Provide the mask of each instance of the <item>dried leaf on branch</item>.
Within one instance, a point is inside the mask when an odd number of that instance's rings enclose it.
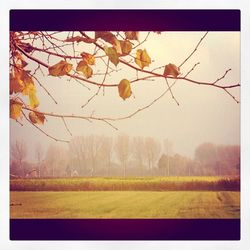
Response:
[[[12,99],[10,101],[10,118],[15,119],[15,120],[21,117],[22,105],[21,103],[16,101]]]
[[[48,68],[49,72],[49,75],[56,76],[63,76],[68,74],[72,69],[73,65],[63,60],[60,61],[60,62]]]
[[[44,114],[37,112],[33,111],[29,113],[29,117],[30,121],[34,124],[44,124],[45,117]]]
[[[93,72],[92,68],[87,64],[85,60],[83,60],[79,62],[77,66],[76,70],[82,72],[86,78],[90,78],[92,76]]]
[[[133,31],[128,31],[126,32],[125,33],[126,39],[133,40],[139,40],[139,32]]]
[[[131,42],[127,40],[123,41],[121,39],[120,43],[122,52],[122,55],[126,55],[130,54],[130,53],[132,50],[132,46]]]
[[[118,65],[119,61],[119,57],[117,52],[115,48],[111,47],[104,46],[104,50],[110,61],[116,66]]]
[[[180,74],[180,70],[179,69],[175,64],[169,63],[169,64],[165,66],[164,73],[163,75],[166,77],[171,76],[175,77],[173,78],[178,78],[176,77]]]
[[[95,59],[94,55],[88,54],[90,53],[82,52],[81,55],[83,59],[83,62],[84,60],[87,64],[91,65],[95,65]]]
[[[130,97],[132,93],[130,84],[129,80],[125,79],[121,80],[118,86],[119,96],[124,100]]]
[[[148,54],[145,48],[143,51],[142,49],[138,49],[136,53],[135,63],[142,69],[145,67],[150,65],[151,61],[151,59]]]

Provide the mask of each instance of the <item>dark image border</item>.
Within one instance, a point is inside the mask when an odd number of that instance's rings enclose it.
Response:
[[[10,219],[10,239],[13,240],[240,240],[240,219]]]
[[[86,31],[109,30],[114,31],[127,30],[150,31],[240,31],[240,10],[10,10],[10,31],[24,31],[29,30],[64,31],[81,30]]]

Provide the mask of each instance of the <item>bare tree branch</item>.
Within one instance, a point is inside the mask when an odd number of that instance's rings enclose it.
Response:
[[[220,84],[220,81],[225,78],[231,69],[226,70],[224,74],[218,78],[213,82],[200,81],[188,78],[188,76],[196,67],[200,63],[196,63],[184,76],[175,77],[170,75],[166,77],[163,73],[157,73],[156,70],[164,68],[166,66],[161,66],[151,70],[146,70],[135,65],[134,60],[129,58],[130,54],[125,56],[120,53],[118,60],[123,65],[133,70],[136,75],[136,79],[131,80],[129,84],[135,84],[139,82],[152,81],[161,78],[165,79],[167,86],[166,90],[144,107],[140,108],[128,115],[117,117],[110,117],[89,115],[59,114],[38,111],[26,105],[20,98],[22,106],[22,112],[26,120],[44,134],[54,140],[58,141],[69,142],[65,140],[61,140],[49,135],[38,126],[30,121],[23,110],[33,111],[47,116],[56,117],[62,119],[65,127],[69,134],[72,135],[64,118],[83,119],[90,122],[95,121],[100,121],[106,123],[114,129],[119,130],[110,122],[117,121],[131,118],[138,113],[150,107],[164,96],[168,91],[178,106],[179,104],[172,91],[172,87],[177,83],[175,82],[182,80],[186,83],[190,83],[200,85],[218,88],[224,91],[235,101],[239,103],[238,99],[228,90],[235,88],[240,87],[240,83],[234,84]],[[60,58],[74,60],[77,65],[79,60],[83,60],[83,57],[77,55],[76,44],[74,40],[65,43],[65,39],[61,39],[60,32],[27,32],[19,33],[11,32],[11,54],[10,58],[13,62],[13,66],[18,65],[22,65],[26,66],[27,62],[23,60],[22,56],[38,64],[32,75],[29,71],[23,70],[36,80],[36,81],[57,105],[56,100],[37,78],[35,74],[40,69],[44,76],[41,65],[46,69],[50,68],[50,58]],[[78,31],[82,36],[81,41],[89,40],[94,49],[93,54],[96,58],[100,58],[99,62],[103,62],[107,68],[104,72],[93,74],[93,80],[95,75],[103,75],[102,80],[95,81],[84,77],[77,71],[71,70],[75,73],[65,73],[69,80],[74,80],[90,90],[86,84],[90,84],[98,87],[94,94],[82,105],[82,109],[87,105],[97,96],[103,87],[103,94],[106,87],[110,88],[115,87],[116,89],[120,83],[110,83],[106,82],[107,76],[114,72],[120,71],[109,66],[109,58],[104,51],[104,46],[106,43],[99,39],[91,39],[84,31]],[[184,60],[179,66],[180,69],[196,52],[208,33],[207,31],[197,43],[194,49]],[[47,55],[48,64],[36,57],[37,52],[41,52]],[[138,43],[132,50],[146,42],[151,32],[148,32],[143,41]],[[75,38],[75,32],[68,32],[68,37]],[[124,39],[119,32],[116,35],[117,39],[120,35],[124,41]],[[11,98],[16,100],[19,98],[12,95]],[[66,53],[70,49],[71,55]],[[139,77],[140,71],[142,75]]]
[[[215,82],[204,82],[191,79],[184,77],[179,77],[175,78],[171,76],[168,76],[167,78],[170,79],[178,79],[183,80],[197,84],[202,85],[208,85],[219,88],[223,89],[239,87],[241,85],[239,84],[234,84],[222,86],[221,85],[213,84]],[[67,76],[81,80],[89,83],[94,85],[108,87],[116,87],[119,85],[117,84],[104,84],[95,82],[88,79],[85,79],[79,76],[70,74],[68,72]],[[150,74],[153,75],[150,77],[161,77],[166,78],[163,74],[159,74],[151,71],[141,69],[129,64],[121,59],[119,60],[124,64],[129,66],[130,67],[135,69],[135,70]],[[49,68],[49,65],[31,56],[21,49],[22,48],[17,47],[22,53],[30,59],[47,68]],[[140,79],[136,80],[132,81],[134,82],[139,81]],[[226,76],[222,77],[220,78],[222,79]]]

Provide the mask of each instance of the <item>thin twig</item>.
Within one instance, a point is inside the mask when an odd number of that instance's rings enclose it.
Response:
[[[72,134],[67,125],[64,117],[62,117],[62,120],[64,124],[66,129],[71,136],[72,136]]]
[[[74,80],[78,83],[82,85],[83,87],[88,89],[90,92],[91,89],[83,83],[77,78],[77,71],[73,70],[74,72],[75,73],[71,75],[75,77],[70,77],[69,80],[70,81],[73,79]],[[82,78],[81,79],[82,81]]]
[[[50,51],[36,47],[32,46],[32,47],[34,50],[49,54],[50,55],[57,56],[55,57],[60,57],[66,59],[82,59],[82,58],[81,56],[77,56],[73,55],[75,56],[64,55]]]
[[[146,42],[150,34],[150,32],[148,32],[144,40],[138,44],[134,47],[132,48],[134,49]]]
[[[240,103],[239,100],[237,100],[235,96],[234,96],[226,89],[224,89],[225,92],[233,98],[236,102],[236,103]]]
[[[19,125],[23,126],[23,125],[20,121],[16,120],[15,120]]]
[[[223,76],[222,76],[212,83],[212,85],[215,85],[216,83],[224,78],[225,78],[225,77],[230,70],[231,72],[231,69],[230,69],[226,70],[226,71]]]
[[[171,89],[167,79],[166,77],[165,80],[167,84],[167,85],[172,97],[178,106],[179,106],[179,102],[178,102],[173,94],[172,89]]]
[[[184,76],[185,77],[187,77],[197,66],[201,63],[199,62],[195,64],[194,65]]]
[[[108,60],[106,70],[106,71],[103,78],[102,83],[98,88],[98,89],[94,95],[93,95],[88,99],[86,103],[81,106],[81,108],[83,108],[87,106],[99,93],[102,86],[103,88],[103,85],[106,79],[107,73],[108,75],[109,63],[109,58]]]
[[[101,120],[104,122],[113,128],[113,129],[118,130],[118,128],[116,127],[108,121],[104,119],[105,120]]]
[[[48,137],[56,141],[64,142],[69,143],[69,141],[58,139],[50,135],[43,130],[39,127],[30,121],[27,117],[23,111],[22,112],[22,113],[25,118],[30,124],[36,128],[41,132],[47,136]],[[33,111],[35,111],[34,109]]]
[[[206,32],[200,40],[193,51],[191,53],[178,67],[181,68],[181,66],[183,66],[191,57],[197,50],[199,46],[205,37],[207,36],[208,32]]]

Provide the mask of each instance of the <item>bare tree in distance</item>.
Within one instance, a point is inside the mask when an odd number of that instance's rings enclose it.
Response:
[[[207,174],[222,175],[226,172],[233,172],[238,175],[239,174],[240,154],[240,146],[238,145],[218,145],[211,143],[206,142],[198,146],[195,151],[195,159],[205,166],[203,170],[207,172],[207,169],[210,165],[211,171]]]
[[[170,158],[173,154],[173,144],[169,139],[165,139],[164,138],[163,143],[165,154],[167,158],[167,168],[164,168],[166,169],[164,170],[168,172],[164,174],[169,176],[170,174]]]
[[[95,135],[90,135],[85,137],[86,142],[86,146],[87,156],[89,159],[91,167],[91,176],[94,176],[96,172],[98,166],[97,165],[98,159],[100,156],[100,151],[102,147],[103,143],[103,136]]]
[[[70,140],[69,147],[69,151],[71,162],[69,167],[70,169],[70,176],[72,171],[76,170],[82,175],[86,173],[87,169],[87,145],[86,140],[84,136],[76,136],[78,137],[74,137]]]
[[[107,174],[109,174],[111,163],[113,144],[113,139],[110,137],[99,135],[91,134],[93,135],[81,136],[73,137],[69,144],[69,153],[71,161],[70,166],[71,171],[78,169],[80,175],[89,175],[93,176],[96,175],[97,171],[103,168],[107,168],[106,169]]]
[[[151,170],[155,165],[156,161],[157,161],[161,151],[161,145],[158,140],[155,139],[151,137],[146,137],[145,140],[145,145],[146,157],[148,164],[148,169]]]
[[[35,150],[36,157],[38,166],[38,176],[40,179],[41,175],[41,162],[43,158],[44,154],[44,151],[42,146],[41,143],[37,143]]]
[[[128,161],[131,153],[130,146],[130,140],[129,136],[124,134],[125,135],[121,135],[117,136],[115,146],[116,154],[122,166],[123,170],[123,175],[125,178],[127,173]]]
[[[66,173],[66,169],[69,161],[69,155],[67,150],[59,144],[50,144],[50,145],[47,150],[45,158],[45,167],[47,168],[48,172],[49,173],[47,173],[49,177],[65,177]]]
[[[133,157],[134,158],[136,162],[136,165],[140,170],[142,176],[143,170],[143,168],[144,162],[146,158],[146,152],[145,141],[143,137],[142,137],[136,136],[138,137],[134,137],[132,141]]]
[[[27,150],[27,146],[24,140],[16,140],[14,144],[11,145],[11,155],[12,159],[16,161],[18,163],[21,175],[24,176],[24,172],[23,165],[22,167],[23,162],[27,156],[28,151]]]
[[[54,145],[50,145],[47,150],[46,155],[46,167],[50,169],[51,170],[49,175],[53,177],[55,176],[55,163],[57,159],[56,146]]]
[[[105,166],[107,175],[108,176],[110,175],[111,163],[113,152],[113,139],[112,137],[104,136],[102,139],[102,144],[100,150],[100,158],[99,163]]]

